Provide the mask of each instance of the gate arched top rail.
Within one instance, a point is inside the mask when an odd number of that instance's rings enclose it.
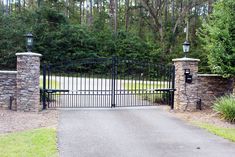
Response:
[[[159,67],[174,67],[174,64],[169,64],[157,63],[151,60],[146,59],[138,60],[140,59],[135,59],[127,57],[123,57],[114,56],[105,58],[104,57],[98,58],[85,58],[76,60],[72,60],[59,63],[54,64],[52,63],[48,63],[44,62],[43,65],[45,65],[49,67],[57,68],[62,67],[66,65],[67,66],[73,66],[87,64],[91,64],[103,62],[108,61],[112,62],[112,60],[114,60],[119,63],[126,63],[139,64],[143,66],[147,66],[149,65]]]

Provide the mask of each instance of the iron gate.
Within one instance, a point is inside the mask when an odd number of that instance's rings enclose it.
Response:
[[[58,65],[43,65],[43,83],[42,96],[43,108],[97,108],[120,107],[143,106],[163,104],[169,104],[173,109],[174,103],[174,81],[175,69],[173,65],[160,65],[150,62],[125,59],[120,59],[116,57],[110,58],[98,58],[82,60],[75,63],[69,63]]]

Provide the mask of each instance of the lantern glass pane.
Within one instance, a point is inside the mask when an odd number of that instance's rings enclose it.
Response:
[[[32,38],[28,38],[27,41],[28,45],[32,45]]]
[[[183,51],[185,52],[189,52],[189,45],[183,45]]]
[[[183,52],[186,52],[186,47],[187,46],[183,45]]]
[[[189,47],[191,46],[187,45],[186,47],[186,51],[189,52]]]

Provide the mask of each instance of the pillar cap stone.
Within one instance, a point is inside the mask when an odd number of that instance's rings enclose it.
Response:
[[[17,74],[17,71],[0,71],[0,74]]]
[[[172,59],[173,62],[198,62],[201,60],[199,59],[190,58],[182,57],[184,58],[180,58]]]
[[[221,75],[217,74],[198,74],[199,77],[223,77]]]
[[[36,56],[41,57],[42,55],[38,53],[28,52],[23,52],[19,53],[16,53],[16,56]]]

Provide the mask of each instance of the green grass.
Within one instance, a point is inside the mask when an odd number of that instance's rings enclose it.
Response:
[[[136,90],[134,89],[138,90],[141,89],[139,90],[146,89],[162,89],[167,88],[167,84],[163,83],[159,84],[161,83],[156,84],[144,83],[139,83],[141,84],[137,83],[136,84],[131,82],[129,83],[125,83],[125,84],[123,83],[125,89],[130,90]]]
[[[156,92],[155,94],[149,94],[149,92],[145,93],[144,89],[145,90],[147,90],[162,89],[167,88],[168,84],[164,83],[154,83],[156,84],[143,82],[139,83],[141,84],[137,83],[131,82],[128,83],[124,83],[122,84],[126,90],[136,90],[136,91],[140,90],[140,95],[139,93],[140,98],[144,99],[145,100],[149,100],[151,102],[164,104],[165,103],[165,99],[163,99],[167,96],[166,95],[165,93]],[[143,89],[143,93],[141,93],[142,91]]]
[[[56,140],[56,130],[51,128],[43,128],[41,129],[37,129],[30,131],[26,131],[17,133],[13,133],[0,135],[0,157],[57,157],[58,155]]]
[[[198,122],[194,122],[195,125],[205,129],[210,132],[218,136],[222,137],[231,141],[235,142],[235,128],[225,128],[221,127],[206,123]]]
[[[50,85],[51,83],[50,87],[53,89],[58,89],[60,84],[59,83],[59,82],[54,80],[50,80]],[[40,88],[43,88],[43,79],[40,78]],[[46,79],[46,85],[47,87],[48,82]]]

